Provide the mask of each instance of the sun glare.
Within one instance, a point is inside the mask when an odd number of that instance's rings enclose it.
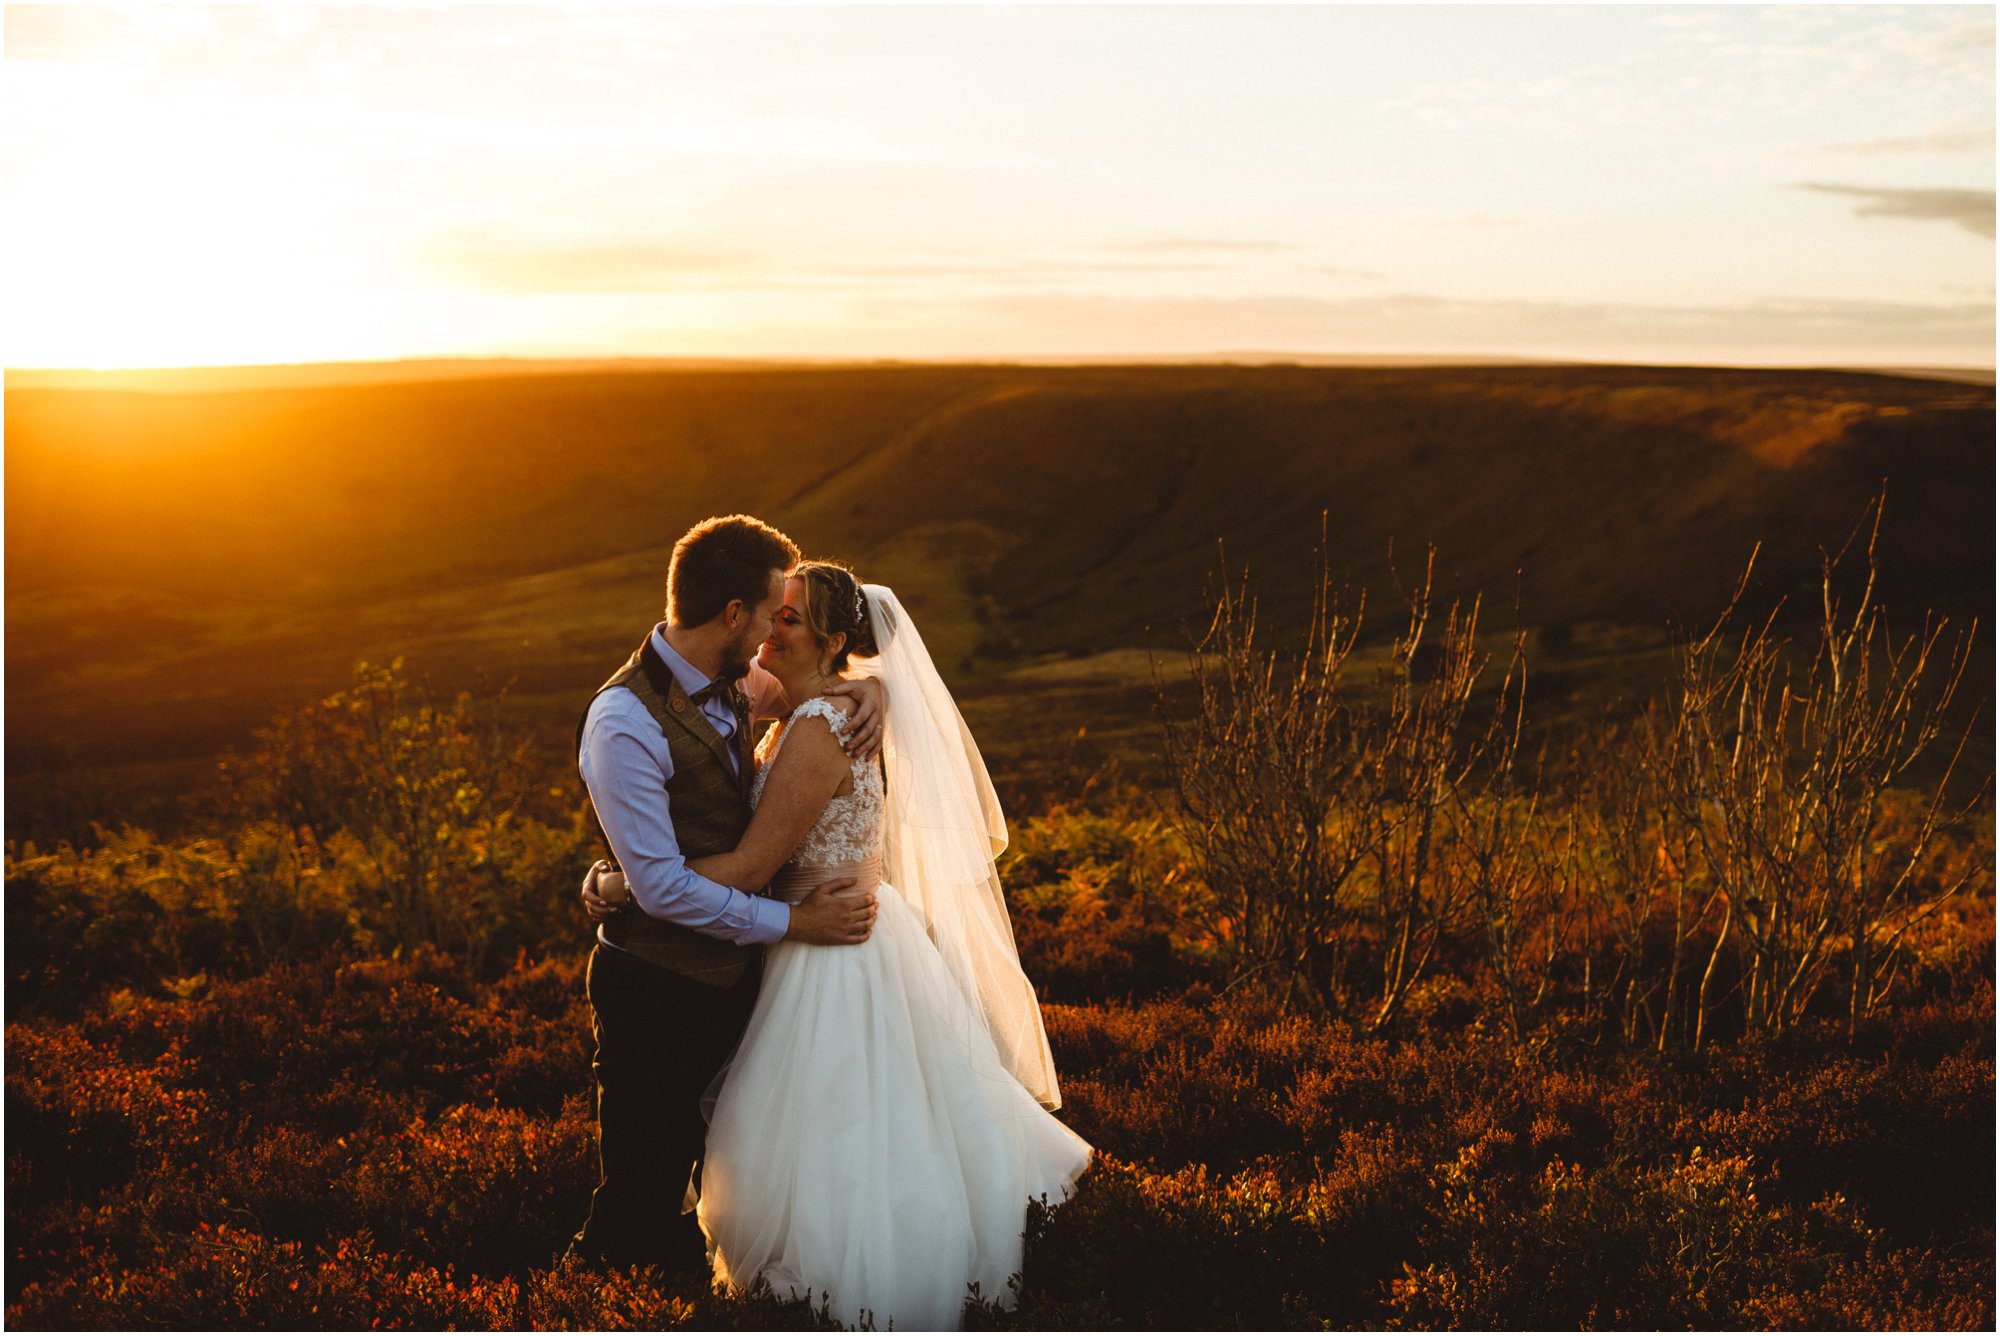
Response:
[[[366,250],[356,246],[358,221],[371,202],[343,195],[343,173],[268,127],[245,123],[242,112],[215,93],[164,97],[144,84],[76,73],[45,93],[56,119],[29,139],[13,173],[8,224],[10,361],[104,367],[314,359],[369,353],[393,341],[378,300],[370,300]]]

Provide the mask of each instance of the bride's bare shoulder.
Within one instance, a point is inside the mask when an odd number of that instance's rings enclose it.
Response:
[[[846,776],[852,767],[837,735],[849,716],[837,700],[815,697],[805,702],[793,711],[785,726],[785,734],[779,758],[780,763],[796,750],[814,771]],[[844,777],[837,791],[848,792],[852,784]]]

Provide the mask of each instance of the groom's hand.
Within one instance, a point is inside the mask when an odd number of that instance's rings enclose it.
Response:
[[[878,910],[873,891],[854,891],[855,878],[844,878],[827,883],[793,906],[785,939],[818,945],[857,945],[867,940]]]
[[[842,747],[850,757],[864,761],[872,760],[879,750],[886,713],[886,689],[878,677],[841,681],[827,688],[825,694],[845,697],[851,704],[849,724],[840,737]]]

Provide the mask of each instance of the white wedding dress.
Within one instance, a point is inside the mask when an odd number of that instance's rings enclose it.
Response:
[[[874,763],[853,763],[853,792],[831,799],[773,888],[793,903],[827,880],[851,875],[876,888],[880,911],[871,937],[862,946],[817,946],[786,942],[768,948],[756,1008],[715,1098],[697,1207],[717,1279],[745,1289],[762,1276],[779,1296],[827,1297],[836,1320],[909,1330],[957,1329],[970,1283],[987,1299],[1009,1300],[1007,1279],[1021,1268],[1026,1208],[1032,1197],[1060,1201],[1089,1163],[1091,1147],[1045,1109],[1004,1058],[973,987],[949,967],[924,919],[925,900],[882,880],[886,785]],[[772,760],[794,728],[843,727],[846,716],[822,697],[800,705],[763,758],[752,792],[759,799]],[[1054,1100],[1052,1067],[1043,1098]]]

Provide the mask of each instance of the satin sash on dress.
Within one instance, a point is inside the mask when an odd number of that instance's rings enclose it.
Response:
[[[768,893],[791,904],[797,904],[815,890],[835,880],[852,877],[856,884],[848,889],[855,892],[874,891],[882,881],[882,856],[878,853],[855,863],[785,865],[771,882]]]

